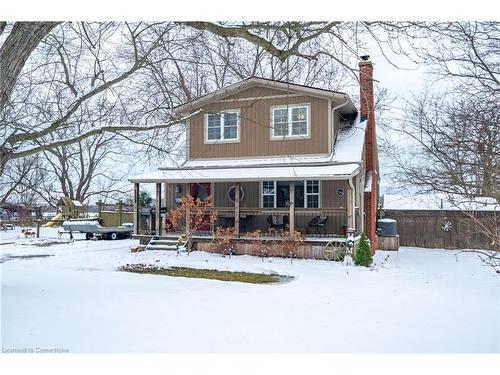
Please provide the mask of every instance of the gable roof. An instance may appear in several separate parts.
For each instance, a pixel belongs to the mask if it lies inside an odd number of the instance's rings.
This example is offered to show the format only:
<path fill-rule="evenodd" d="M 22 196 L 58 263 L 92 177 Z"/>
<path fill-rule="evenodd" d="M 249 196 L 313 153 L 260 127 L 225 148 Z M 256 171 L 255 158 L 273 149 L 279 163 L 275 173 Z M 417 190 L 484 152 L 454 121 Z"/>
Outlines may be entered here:
<path fill-rule="evenodd" d="M 349 113 L 358 112 L 349 95 L 343 92 L 333 91 L 321 88 L 274 80 L 253 76 L 235 83 L 177 106 L 173 109 L 176 114 L 185 113 L 201 107 L 206 104 L 216 100 L 225 98 L 248 88 L 258 86 L 277 89 L 289 92 L 298 93 L 328 99 L 332 99 L 332 108 L 347 101 L 348 104 L 339 109 L 339 113 Z"/>

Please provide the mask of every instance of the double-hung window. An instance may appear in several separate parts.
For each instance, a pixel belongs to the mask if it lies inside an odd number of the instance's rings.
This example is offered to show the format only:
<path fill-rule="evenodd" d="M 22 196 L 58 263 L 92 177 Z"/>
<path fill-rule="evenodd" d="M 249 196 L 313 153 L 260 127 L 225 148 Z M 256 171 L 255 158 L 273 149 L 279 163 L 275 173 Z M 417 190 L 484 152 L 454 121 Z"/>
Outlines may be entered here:
<path fill-rule="evenodd" d="M 275 200 L 276 196 L 275 191 L 276 193 L 276 181 L 263 181 L 262 186 L 262 203 L 264 208 L 274 208 L 276 204 Z"/>
<path fill-rule="evenodd" d="M 240 138 L 240 124 L 239 111 L 235 110 L 227 111 L 219 113 L 210 113 L 205 115 L 205 143 L 220 142 L 237 142 Z"/>
<path fill-rule="evenodd" d="M 280 107 L 274 107 L 272 110 L 272 138 L 297 137 L 305 137 L 309 136 L 310 125 L 309 112 L 309 105 L 292 105 L 294 106 Z"/>
<path fill-rule="evenodd" d="M 289 182 L 283 181 L 263 181 L 261 194 L 262 198 L 262 208 L 280 208 L 289 207 L 290 203 L 290 189 Z M 308 180 L 304 181 L 295 181 L 295 208 L 319 208 L 320 204 L 320 183 L 316 180 Z"/>
<path fill-rule="evenodd" d="M 308 180 L 306 181 L 305 182 L 305 207 L 310 208 L 318 208 L 319 206 L 319 198 L 320 194 L 319 187 L 319 181 L 315 180 Z"/>

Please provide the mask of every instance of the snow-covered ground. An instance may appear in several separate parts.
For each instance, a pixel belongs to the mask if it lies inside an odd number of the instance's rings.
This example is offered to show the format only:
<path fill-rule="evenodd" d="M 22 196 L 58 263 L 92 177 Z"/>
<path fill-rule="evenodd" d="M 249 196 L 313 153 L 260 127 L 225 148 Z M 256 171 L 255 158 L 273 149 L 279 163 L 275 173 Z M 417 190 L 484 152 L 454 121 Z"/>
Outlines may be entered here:
<path fill-rule="evenodd" d="M 266 259 L 244 256 L 228 258 L 202 252 L 178 255 L 173 252 L 154 251 L 130 253 L 129 248 L 138 242 L 134 240 L 108 241 L 83 241 L 39 247 L 33 243 L 57 240 L 57 230 L 42 228 L 43 241 L 17 239 L 18 232 L 1 232 L 1 345 L 4 350 L 15 348 L 52 348 L 67 349 L 71 352 L 397 352 L 500 352 L 500 277 L 471 254 L 440 250 L 402 248 L 400 252 L 377 252 L 374 270 L 323 261 L 306 260 Z M 117 267 L 128 263 L 147 263 L 165 266 L 178 266 L 258 272 L 274 272 L 296 276 L 292 282 L 276 285 L 263 285 L 116 272 Z M 51 255 L 47 257 L 12 258 L 12 256 Z"/>

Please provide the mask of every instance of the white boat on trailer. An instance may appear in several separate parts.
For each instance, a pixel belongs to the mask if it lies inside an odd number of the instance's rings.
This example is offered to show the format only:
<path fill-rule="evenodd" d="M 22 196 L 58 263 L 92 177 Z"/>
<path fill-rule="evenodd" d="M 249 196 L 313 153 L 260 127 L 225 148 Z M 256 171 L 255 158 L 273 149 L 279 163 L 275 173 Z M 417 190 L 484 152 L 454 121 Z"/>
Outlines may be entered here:
<path fill-rule="evenodd" d="M 100 225 L 98 220 L 93 219 L 89 220 L 84 220 L 80 219 L 78 220 L 67 220 L 63 222 L 63 227 L 65 231 L 71 233 L 76 232 L 85 233 L 87 241 L 94 238 L 102 239 L 115 240 L 131 237 L 133 229 L 133 224 L 126 224 L 114 227 L 104 227 Z"/>

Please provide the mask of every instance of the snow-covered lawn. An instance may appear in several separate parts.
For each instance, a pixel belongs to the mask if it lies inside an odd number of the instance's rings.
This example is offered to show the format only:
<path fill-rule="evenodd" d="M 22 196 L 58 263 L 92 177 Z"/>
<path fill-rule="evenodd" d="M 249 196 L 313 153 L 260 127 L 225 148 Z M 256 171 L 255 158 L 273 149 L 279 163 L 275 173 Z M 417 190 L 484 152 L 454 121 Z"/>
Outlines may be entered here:
<path fill-rule="evenodd" d="M 36 240 L 18 240 L 12 231 L 0 233 L 1 266 L 1 344 L 3 349 L 20 348 L 58 348 L 76 352 L 419 352 L 500 352 L 500 277 L 479 262 L 475 255 L 451 251 L 405 248 L 396 253 L 377 251 L 375 269 L 371 270 L 332 262 L 308 260 L 265 259 L 243 256 L 228 258 L 202 252 L 178 256 L 173 252 L 152 251 L 130 254 L 129 247 L 138 243 L 133 240 L 109 241 L 79 241 L 42 247 L 33 246 Z M 296 276 L 292 282 L 276 285 L 262 285 L 117 272 L 115 268 L 128 263 L 147 263 L 162 266 L 179 266 L 255 272 L 272 272 Z M 42 236 L 56 238 L 56 230 L 42 228 Z M 38 258 L 11 258 L 25 255 L 52 255 Z"/>

